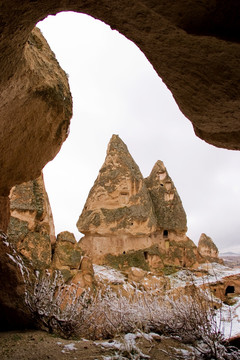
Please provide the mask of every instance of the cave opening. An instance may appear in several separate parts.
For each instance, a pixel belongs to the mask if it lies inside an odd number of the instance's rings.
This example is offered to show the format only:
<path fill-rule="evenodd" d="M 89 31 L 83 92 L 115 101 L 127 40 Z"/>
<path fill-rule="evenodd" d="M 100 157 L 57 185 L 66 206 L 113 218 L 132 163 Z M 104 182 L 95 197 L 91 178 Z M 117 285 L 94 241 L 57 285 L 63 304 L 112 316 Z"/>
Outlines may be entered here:
<path fill-rule="evenodd" d="M 140 168 L 144 176 L 148 176 L 156 159 L 164 160 L 169 168 L 170 172 L 174 169 L 174 180 L 188 215 L 197 202 L 200 211 L 205 214 L 197 223 L 194 211 L 188 219 L 188 236 L 196 241 L 202 230 L 207 231 L 206 226 L 210 217 L 212 223 L 218 223 L 219 213 L 215 206 L 215 199 L 220 197 L 223 189 L 213 184 L 215 191 L 209 193 L 208 182 L 197 184 L 201 174 L 196 166 L 204 156 L 209 160 L 204 165 L 203 172 L 209 173 L 209 163 L 217 164 L 215 160 L 219 153 L 219 149 L 212 147 L 194 137 L 192 126 L 179 110 L 170 92 L 161 80 L 145 56 L 135 44 L 102 22 L 84 14 L 63 11 L 55 16 L 50 16 L 38 24 L 63 69 L 69 74 L 69 82 L 73 97 L 73 114 L 69 137 L 54 160 L 47 164 L 44 170 L 45 183 L 53 213 L 56 233 L 66 230 L 73 232 L 77 240 L 82 236 L 77 230 L 75 225 L 105 157 L 106 146 L 113 133 L 117 133 L 128 146 L 130 151 Z M 226 181 L 228 184 L 230 173 L 235 180 L 239 175 L 228 166 L 238 161 L 239 154 L 229 150 L 221 150 L 225 153 L 222 160 L 229 169 Z M 210 206 L 207 211 L 201 197 L 195 190 L 198 186 L 202 187 L 204 193 L 208 193 Z M 226 209 L 232 208 L 233 204 L 231 200 L 237 190 L 235 187 L 227 199 L 228 203 L 222 206 Z M 224 229 L 232 228 L 233 217 L 230 221 L 223 211 L 224 221 Z M 189 169 L 193 169 L 194 177 L 194 187 L 190 176 L 183 177 L 183 174 L 189 174 Z M 194 157 L 189 157 L 189 148 L 195 153 Z M 213 237 L 218 230 L 210 229 Z M 223 182 L 227 172 L 221 172 Z M 164 110 L 164 116 L 159 116 Z"/>
<path fill-rule="evenodd" d="M 148 252 L 146 251 L 144 251 L 144 257 L 146 261 L 148 258 Z"/>
<path fill-rule="evenodd" d="M 225 295 L 228 296 L 226 295 L 231 294 L 235 293 L 235 287 L 232 285 L 228 285 L 225 291 Z"/>
<path fill-rule="evenodd" d="M 166 238 L 168 237 L 168 230 L 164 229 L 166 230 L 163 230 L 163 237 Z"/>

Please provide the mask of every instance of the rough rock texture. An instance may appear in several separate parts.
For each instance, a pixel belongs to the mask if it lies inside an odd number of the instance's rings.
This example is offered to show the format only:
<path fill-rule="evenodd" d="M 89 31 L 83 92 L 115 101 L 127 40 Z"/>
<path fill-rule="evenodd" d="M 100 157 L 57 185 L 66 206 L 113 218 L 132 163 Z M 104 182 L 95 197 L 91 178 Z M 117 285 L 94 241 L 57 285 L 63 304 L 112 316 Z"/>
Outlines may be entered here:
<path fill-rule="evenodd" d="M 162 161 L 158 160 L 155 164 L 149 177 L 145 179 L 146 184 L 150 194 L 154 207 L 156 217 L 157 221 L 157 230 L 164 229 L 179 231 L 185 233 L 186 233 L 187 229 L 187 221 L 185 212 L 183 208 L 181 200 L 179 196 L 172 180 L 169 176 L 167 171 Z"/>
<path fill-rule="evenodd" d="M 16 186 L 11 190 L 10 201 L 11 216 L 8 231 L 8 241 L 13 244 L 18 253 L 22 255 L 25 262 L 29 263 L 35 269 L 41 270 L 50 266 L 52 254 L 51 246 L 55 241 L 55 231 L 51 209 L 45 188 L 43 178 L 43 174 L 39 178 Z"/>
<path fill-rule="evenodd" d="M 31 314 L 24 301 L 25 297 L 25 285 L 23 279 L 22 272 L 21 263 L 18 265 L 14 259 L 15 259 L 12 249 L 9 247 L 8 242 L 3 242 L 1 238 L 0 245 L 0 272 L 1 276 L 0 281 L 0 330 L 5 330 L 17 328 L 33 327 L 33 320 Z"/>
<path fill-rule="evenodd" d="M 127 147 L 117 135 L 113 135 L 109 143 L 105 161 L 91 190 L 77 225 L 79 230 L 86 235 L 80 240 L 80 245 L 83 250 L 92 260 L 96 264 L 108 264 L 116 268 L 121 269 L 132 267 L 136 267 L 157 272 L 161 271 L 165 266 L 176 266 L 193 267 L 198 265 L 202 260 L 196 246 L 186 235 L 187 228 L 186 221 L 186 215 L 177 191 L 162 162 L 158 161 L 147 179 L 143 180 L 141 172 L 129 153 Z"/>
<path fill-rule="evenodd" d="M 79 270 L 71 280 L 71 283 L 74 284 L 79 284 L 82 289 L 83 290 L 87 288 L 91 288 L 94 283 L 94 272 L 92 262 L 87 256 L 83 256 L 80 264 Z"/>
<path fill-rule="evenodd" d="M 82 295 L 85 289 L 92 290 L 96 284 L 95 282 L 93 266 L 91 261 L 87 256 L 83 256 L 79 265 L 78 270 L 72 270 L 67 272 L 65 269 L 61 268 L 61 272 L 66 283 L 69 285 L 62 294 L 61 308 L 62 310 L 66 307 L 69 307 L 69 305 L 74 303 L 78 297 Z"/>
<path fill-rule="evenodd" d="M 240 123 L 239 119 L 240 109 L 239 97 L 240 91 L 240 70 L 239 66 L 240 50 L 239 40 L 240 28 L 239 16 L 240 4 L 238 0 L 202 0 L 198 2 L 191 0 L 183 0 L 167 2 L 163 0 L 120 1 L 114 0 L 87 1 L 71 0 L 61 1 L 51 0 L 31 1 L 5 0 L 0 3 L 0 54 L 0 166 L 1 170 L 0 189 L 0 196 L 6 196 L 13 185 L 36 178 L 47 161 L 55 156 L 67 135 L 67 130 L 71 113 L 71 99 L 66 76 L 57 63 L 43 38 L 37 30 L 32 31 L 37 22 L 50 14 L 68 10 L 86 13 L 105 22 L 134 42 L 144 53 L 172 93 L 182 111 L 192 122 L 197 135 L 211 144 L 230 149 L 240 149 Z M 0 199 L 0 229 L 5 232 L 9 216 L 7 200 Z M 5 268 L 3 252 L 0 265 Z"/>
<path fill-rule="evenodd" d="M 216 262 L 223 263 L 223 260 L 219 258 L 219 252 L 217 247 L 214 243 L 212 239 L 208 236 L 206 234 L 202 233 L 199 240 L 198 245 L 198 250 L 199 252 L 203 257 L 211 262 Z"/>
<path fill-rule="evenodd" d="M 103 263 L 111 266 L 117 269 L 126 271 L 133 266 L 147 271 L 151 271 L 156 274 L 167 275 L 173 272 L 178 271 L 176 270 L 183 267 L 196 268 L 201 263 L 205 261 L 205 260 L 199 253 L 196 245 L 188 238 L 183 240 L 171 241 L 167 240 L 169 243 L 168 248 L 164 248 L 162 242 L 161 238 L 148 248 L 147 247 L 137 250 L 130 250 L 117 255 L 110 253 L 105 256 Z"/>
<path fill-rule="evenodd" d="M 77 295 L 79 295 L 87 288 L 92 288 L 94 283 L 94 274 L 92 264 L 89 258 L 82 256 L 82 251 L 77 243 L 73 234 L 66 231 L 59 234 L 56 241 L 52 214 L 42 175 L 39 178 L 16 186 L 12 188 L 10 196 L 11 219 L 9 224 L 7 236 L 2 232 L 0 235 L 1 240 L 0 245 L 0 270 L 4 277 L 1 277 L 0 296 L 0 329 L 17 327 L 34 326 L 34 320 L 25 302 L 25 291 L 31 289 L 37 280 L 47 272 L 49 274 L 55 274 L 55 270 L 60 271 L 65 282 L 70 286 L 70 290 L 64 298 L 63 305 L 72 300 L 71 294 L 74 295 L 77 287 Z M 35 278 L 38 273 L 40 277 Z"/>
<path fill-rule="evenodd" d="M 17 62 L 14 66 L 14 72 L 8 73 L 8 79 L 3 85 L 3 77 L 0 86 L 0 114 L 1 118 L 0 131 L 0 158 L 1 170 L 0 195 L 7 195 L 12 186 L 19 183 L 33 179 L 40 175 L 41 169 L 49 160 L 53 159 L 60 149 L 62 142 L 66 139 L 69 124 L 72 113 L 72 106 L 71 97 L 66 74 L 60 67 L 53 53 L 50 49 L 46 41 L 41 34 L 40 30 L 36 28 L 25 40 L 27 41 L 20 59 L 16 59 L 13 54 L 11 54 Z M 9 62 L 6 66 L 6 74 L 10 64 L 14 61 L 3 57 L 4 61 Z M 9 48 L 10 44 L 8 44 L 8 51 L 13 50 Z M 21 43 L 20 45 L 15 48 L 21 48 Z"/>
<path fill-rule="evenodd" d="M 58 234 L 54 250 L 52 265 L 53 269 L 61 270 L 62 273 L 65 280 L 67 280 L 76 274 L 76 270 L 80 270 L 80 265 L 82 254 L 82 252 L 73 234 L 67 231 L 65 231 Z"/>
<path fill-rule="evenodd" d="M 240 295 L 240 275 L 238 274 L 236 275 L 232 275 L 224 277 L 220 280 L 215 282 L 216 283 L 209 284 L 211 290 L 215 296 L 216 296 L 226 303 L 230 304 L 231 306 L 231 296 L 233 296 Z M 234 302 L 234 299 L 232 305 L 236 300 Z"/>
<path fill-rule="evenodd" d="M 7 328 L 33 326 L 33 320 L 29 310 L 26 306 L 25 301 L 25 286 L 24 273 L 32 277 L 34 270 L 43 270 L 50 266 L 52 253 L 51 244 L 55 243 L 55 232 L 51 210 L 42 175 L 35 180 L 30 181 L 14 187 L 11 191 L 10 201 L 11 215 L 10 222 L 8 228 L 7 237 L 0 239 L 0 272 L 1 276 L 0 285 L 0 327 Z"/>
<path fill-rule="evenodd" d="M 99 172 L 99 174 L 90 192 L 82 213 L 79 218 L 77 225 L 79 231 L 85 234 L 106 235 L 118 234 L 145 235 L 154 232 L 156 228 L 156 220 L 153 212 L 152 203 L 142 175 L 138 167 L 128 151 L 127 147 L 119 137 L 118 135 L 113 135 L 109 143 L 105 161 Z"/>
<path fill-rule="evenodd" d="M 3 237 L 4 236 L 7 229 L 10 217 L 10 202 L 9 197 L 5 196 L 0 196 L 0 234 L 3 233 Z"/>
<path fill-rule="evenodd" d="M 239 96 L 240 72 L 238 64 L 240 55 L 239 38 L 239 19 L 240 3 L 235 0 L 226 1 L 222 0 L 215 1 L 203 0 L 199 2 L 192 0 L 184 0 L 168 2 L 162 0 L 120 1 L 113 1 L 103 0 L 96 2 L 80 2 L 76 0 L 67 0 L 63 2 L 52 0 L 48 1 L 44 0 L 31 2 L 13 0 L 10 5 L 3 2 L 1 6 L 1 64 L 2 99 L 0 103 L 2 107 L 1 117 L 4 133 L 8 133 L 8 124 L 2 119 L 7 119 L 9 123 L 11 108 L 15 116 L 10 123 L 19 124 L 20 129 L 25 128 L 25 135 L 33 133 L 45 117 L 40 111 L 36 114 L 30 114 L 23 105 L 27 101 L 30 108 L 35 109 L 37 104 L 32 105 L 35 101 L 31 62 L 42 57 L 42 51 L 29 36 L 34 25 L 49 14 L 54 14 L 61 11 L 68 10 L 83 12 L 102 20 L 137 44 L 144 53 L 160 76 L 172 92 L 180 108 L 193 123 L 196 133 L 207 141 L 218 146 L 239 149 L 240 126 L 239 117 Z M 27 162 L 29 170 L 22 180 L 22 171 L 16 169 L 12 177 L 16 182 L 27 180 L 28 175 L 36 177 L 45 162 L 49 160 L 50 154 L 46 155 L 45 151 L 36 146 L 40 156 L 36 159 L 34 172 L 32 163 Z M 36 144 L 44 144 L 53 157 L 57 146 L 43 135 L 43 141 L 39 141 L 41 136 L 34 138 Z M 18 130 L 13 129 L 10 136 L 16 137 L 15 150 L 20 143 Z M 35 73 L 40 78 L 49 69 L 38 67 Z M 32 139 L 25 142 L 26 148 L 25 154 L 29 154 L 28 144 L 32 147 Z M 12 156 L 8 159 L 9 168 L 13 169 L 13 161 Z M 64 140 L 57 134 L 55 140 L 60 142 Z M 53 116 L 49 116 L 49 123 L 54 124 Z M 54 116 L 59 125 L 64 121 Z M 45 105 L 41 102 L 37 108 L 42 109 Z M 29 122 L 33 116 L 37 117 L 36 121 Z M 6 103 L 6 90 L 10 98 Z M 15 85 L 21 81 L 22 87 Z M 19 100 L 16 94 L 22 94 Z M 9 140 L 5 143 L 9 148 Z M 55 101 L 50 105 L 55 107 Z M 34 175 L 30 174 L 32 168 Z M 45 64 L 50 63 L 46 59 Z M 26 82 L 22 81 L 25 76 Z"/>

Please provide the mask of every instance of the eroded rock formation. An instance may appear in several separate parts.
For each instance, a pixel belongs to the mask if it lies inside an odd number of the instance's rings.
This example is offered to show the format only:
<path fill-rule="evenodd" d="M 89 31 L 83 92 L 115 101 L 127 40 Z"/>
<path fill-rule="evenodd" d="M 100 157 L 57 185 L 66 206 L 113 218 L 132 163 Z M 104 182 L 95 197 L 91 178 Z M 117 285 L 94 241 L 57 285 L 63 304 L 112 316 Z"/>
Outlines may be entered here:
<path fill-rule="evenodd" d="M 53 0 L 33 2 L 13 0 L 10 4 L 2 3 L 0 8 L 2 21 L 0 25 L 1 37 L 0 47 L 1 53 L 0 65 L 1 71 L 0 98 L 1 130 L 1 155 L 0 162 L 2 171 L 0 195 L 5 195 L 13 185 L 37 177 L 44 164 L 55 156 L 65 138 L 71 114 L 71 99 L 66 76 L 59 67 L 53 55 L 38 30 L 32 30 L 37 22 L 48 15 L 63 11 L 76 11 L 88 14 L 105 22 L 134 42 L 144 53 L 173 94 L 181 110 L 192 122 L 198 136 L 215 145 L 239 150 L 240 125 L 239 118 L 239 96 L 240 72 L 238 64 L 240 55 L 239 38 L 239 3 L 233 0 L 226 2 L 221 0 L 213 1 L 204 0 L 198 3 L 192 0 L 181 0 L 167 3 L 163 0 L 121 1 L 80 2 L 76 0 L 57 2 Z"/>
<path fill-rule="evenodd" d="M 174 231 L 181 232 L 185 234 L 187 230 L 187 221 L 186 216 L 181 200 L 179 196 L 172 180 L 169 176 L 167 171 L 162 161 L 158 160 L 154 166 L 149 177 L 144 180 L 146 184 L 152 200 L 157 221 L 157 229 L 165 229 Z"/>
<path fill-rule="evenodd" d="M 54 249 L 53 261 L 52 266 L 55 269 L 60 270 L 64 277 L 65 281 L 74 276 L 80 268 L 82 253 L 81 249 L 79 248 L 76 240 L 73 234 L 69 232 L 65 231 L 58 234 L 56 242 Z"/>
<path fill-rule="evenodd" d="M 86 13 L 105 22 L 134 42 L 144 53 L 165 83 L 172 92 L 181 110 L 192 122 L 197 135 L 211 144 L 230 149 L 240 149 L 240 108 L 239 101 L 240 71 L 239 66 L 240 50 L 239 41 L 240 27 L 239 16 L 240 2 L 235 0 L 202 1 L 186 0 L 167 2 L 163 0 L 119 1 L 102 0 L 97 2 L 90 2 L 74 0 L 58 1 L 52 0 L 30 1 L 26 0 L 21 1 L 15 0 L 10 2 L 2 1 L 0 5 L 1 20 L 0 25 L 1 38 L 0 43 L 0 73 L 0 165 L 1 169 L 0 190 L 0 229 L 1 241 L 5 236 L 9 219 L 9 202 L 7 198 L 9 191 L 13 185 L 36 178 L 45 164 L 55 156 L 66 137 L 71 113 L 71 98 L 66 75 L 59 67 L 47 44 L 38 31 L 33 29 L 37 22 L 48 15 L 63 11 L 74 11 Z M 1 270 L 1 278 L 14 278 L 13 284 L 18 284 L 20 280 L 14 281 L 19 277 L 14 272 L 19 270 L 6 267 L 6 256 L 7 247 L 1 242 L 0 264 Z"/>
<path fill-rule="evenodd" d="M 25 280 L 24 275 L 29 274 L 30 278 L 34 270 L 42 270 L 50 267 L 52 253 L 51 246 L 55 241 L 55 233 L 51 210 L 42 175 L 35 180 L 15 186 L 11 191 L 11 202 L 10 200 L 11 216 L 8 228 L 8 238 L 1 239 L 0 246 L 0 271 L 1 275 L 0 298 L 1 309 L 0 314 L 0 327 L 5 328 L 31 326 L 33 320 L 30 311 L 27 307 L 25 301 Z"/>
<path fill-rule="evenodd" d="M 16 184 L 36 178 L 40 175 L 41 169 L 49 160 L 53 159 L 60 149 L 62 142 L 66 139 L 71 116 L 72 116 L 72 102 L 66 74 L 60 67 L 53 53 L 41 33 L 39 29 L 35 28 L 27 38 L 21 57 L 17 63 L 14 54 L 12 59 L 2 58 L 10 64 L 5 64 L 5 69 L 8 74 L 8 80 L 4 85 L 2 76 L 0 87 L 1 91 L 0 100 L 1 127 L 0 136 L 0 156 L 1 172 L 0 195 L 7 195 L 10 189 Z M 15 69 L 11 73 L 8 73 L 9 67 L 14 62 Z M 19 49 L 21 46 L 14 45 Z"/>
<path fill-rule="evenodd" d="M 23 257 L 26 263 L 29 263 L 35 269 L 41 269 L 48 268 L 51 263 L 52 251 L 51 244 L 55 244 L 55 231 L 51 209 L 45 188 L 43 178 L 43 174 L 40 177 L 32 181 L 15 186 L 11 191 L 10 200 L 11 217 L 8 229 L 8 240 Z"/>
<path fill-rule="evenodd" d="M 85 234 L 93 234 L 108 236 L 116 234 L 139 235 L 143 234 L 148 235 L 156 230 L 156 220 L 153 212 L 152 203 L 142 175 L 137 165 L 131 156 L 126 146 L 121 139 L 117 135 L 113 135 L 108 146 L 106 159 L 90 192 L 82 213 L 77 224 L 79 231 Z"/>
<path fill-rule="evenodd" d="M 222 261 L 219 257 L 219 252 L 217 247 L 213 241 L 210 237 L 203 233 L 202 233 L 199 240 L 198 245 L 198 250 L 201 255 L 206 259 L 211 262 L 216 262 L 223 263 L 223 259 Z"/>
<path fill-rule="evenodd" d="M 186 215 L 181 200 L 173 183 L 162 161 L 157 161 L 148 179 L 143 179 L 141 172 L 131 156 L 125 144 L 117 135 L 113 135 L 109 143 L 105 161 L 91 190 L 77 224 L 78 230 L 86 235 L 79 241 L 82 249 L 96 264 L 107 264 L 121 269 L 125 267 L 140 267 L 146 270 L 161 271 L 165 266 L 193 267 L 204 261 L 195 244 L 186 236 L 187 226 Z"/>
<path fill-rule="evenodd" d="M 4 254 L 0 255 L 1 265 L 0 269 L 5 276 L 1 278 L 0 297 L 0 302 L 4 310 L 0 312 L 0 328 L 15 327 L 33 326 L 34 319 L 26 303 L 26 289 L 32 293 L 34 284 L 41 279 L 48 273 L 53 279 L 57 271 L 70 288 L 68 292 L 69 300 L 71 296 L 71 288 L 73 293 L 78 285 L 78 296 L 87 288 L 91 288 L 94 282 L 94 275 L 91 260 L 82 256 L 82 251 L 77 243 L 73 234 L 66 231 L 61 233 L 55 239 L 55 231 L 51 209 L 46 191 L 42 174 L 36 179 L 16 186 L 12 188 L 10 196 L 10 202 L 11 216 L 7 235 L 0 244 Z M 8 277 L 6 273 L 11 272 Z"/>

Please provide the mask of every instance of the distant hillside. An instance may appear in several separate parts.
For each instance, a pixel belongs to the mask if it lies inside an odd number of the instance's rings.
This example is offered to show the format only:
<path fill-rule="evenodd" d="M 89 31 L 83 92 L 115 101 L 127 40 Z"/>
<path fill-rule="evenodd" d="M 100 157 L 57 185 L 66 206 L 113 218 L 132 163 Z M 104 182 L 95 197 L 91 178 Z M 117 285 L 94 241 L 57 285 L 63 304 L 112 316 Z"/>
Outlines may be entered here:
<path fill-rule="evenodd" d="M 240 256 L 240 254 L 239 253 L 229 252 L 223 252 L 225 253 L 220 253 L 219 255 L 220 257 L 231 256 Z"/>
<path fill-rule="evenodd" d="M 223 259 L 226 266 L 233 267 L 240 267 L 240 255 L 239 253 L 229 252 L 224 252 L 226 253 L 221 253 L 220 252 L 219 257 Z"/>

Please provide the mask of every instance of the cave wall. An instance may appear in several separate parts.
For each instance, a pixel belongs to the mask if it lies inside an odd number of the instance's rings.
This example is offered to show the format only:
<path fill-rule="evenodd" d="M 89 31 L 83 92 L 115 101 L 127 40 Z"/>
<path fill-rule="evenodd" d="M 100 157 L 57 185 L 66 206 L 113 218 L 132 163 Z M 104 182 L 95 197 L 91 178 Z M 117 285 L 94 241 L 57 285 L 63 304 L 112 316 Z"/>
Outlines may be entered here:
<path fill-rule="evenodd" d="M 9 6 L 5 0 L 0 4 L 0 31 L 1 35 L 0 48 L 0 114 L 1 118 L 0 129 L 0 160 L 1 170 L 0 195 L 6 195 L 13 185 L 36 178 L 45 164 L 55 156 L 66 138 L 71 114 L 71 98 L 66 75 L 59 66 L 43 37 L 34 27 L 38 21 L 44 19 L 47 15 L 69 10 L 86 13 L 105 22 L 131 40 L 141 49 L 172 93 L 180 109 L 192 123 L 196 134 L 207 142 L 220 147 L 240 150 L 240 134 L 240 70 L 239 66 L 240 50 L 239 41 L 240 35 L 240 3 L 236 0 L 202 0 L 197 2 L 193 0 L 176 0 L 169 2 L 165 0 L 118 1 L 114 0 L 89 1 L 69 0 L 62 1 L 52 0 L 47 1 L 25 0 L 21 2 L 13 0 Z M 20 160 L 25 157 L 25 164 Z"/>
<path fill-rule="evenodd" d="M 0 239 L 4 238 L 9 218 L 9 203 L 7 197 L 12 186 L 35 178 L 40 175 L 41 170 L 47 162 L 54 158 L 67 136 L 70 119 L 72 115 L 72 100 L 66 75 L 60 67 L 39 30 L 34 29 L 35 25 L 49 14 L 55 14 L 61 11 L 75 11 L 85 13 L 105 22 L 134 42 L 143 52 L 172 93 L 180 109 L 193 124 L 196 135 L 213 145 L 229 149 L 240 150 L 240 70 L 239 66 L 240 52 L 239 39 L 240 35 L 240 4 L 238 0 L 201 0 L 197 2 L 193 0 L 135 0 L 131 1 L 105 0 L 24 0 L 20 2 L 16 0 L 3 0 L 0 5 L 0 143 Z M 5 292 L 6 304 L 11 302 L 11 308 L 16 310 L 19 298 L 22 305 L 22 291 L 17 290 L 21 275 L 18 268 L 6 256 L 6 246 L 1 244 L 0 270 L 2 278 L 8 274 L 13 279 L 12 286 L 7 286 Z"/>

